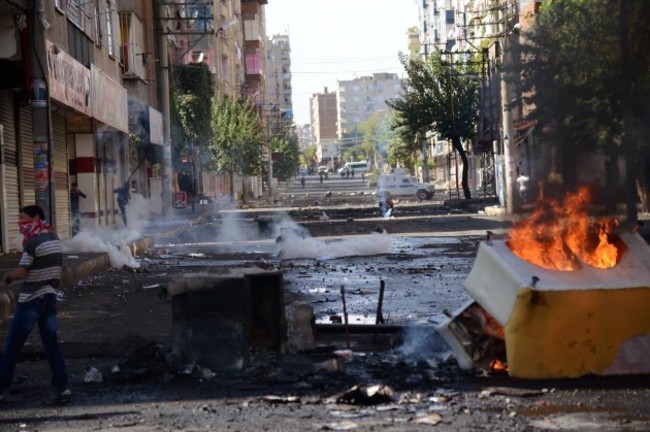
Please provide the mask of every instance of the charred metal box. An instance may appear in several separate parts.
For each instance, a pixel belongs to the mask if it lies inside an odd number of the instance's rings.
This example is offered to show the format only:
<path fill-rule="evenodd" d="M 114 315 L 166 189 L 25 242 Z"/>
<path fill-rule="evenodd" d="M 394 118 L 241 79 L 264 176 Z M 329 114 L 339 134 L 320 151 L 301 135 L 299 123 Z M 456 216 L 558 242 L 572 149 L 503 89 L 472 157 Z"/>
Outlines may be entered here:
<path fill-rule="evenodd" d="M 285 316 L 282 273 L 252 268 L 248 269 L 235 269 L 223 274 L 201 274 L 186 276 L 171 283 L 168 290 L 172 297 L 172 352 L 181 356 L 186 364 L 192 363 L 218 370 L 242 369 L 248 364 L 251 350 L 266 350 L 284 352 L 286 345 L 286 320 Z"/>

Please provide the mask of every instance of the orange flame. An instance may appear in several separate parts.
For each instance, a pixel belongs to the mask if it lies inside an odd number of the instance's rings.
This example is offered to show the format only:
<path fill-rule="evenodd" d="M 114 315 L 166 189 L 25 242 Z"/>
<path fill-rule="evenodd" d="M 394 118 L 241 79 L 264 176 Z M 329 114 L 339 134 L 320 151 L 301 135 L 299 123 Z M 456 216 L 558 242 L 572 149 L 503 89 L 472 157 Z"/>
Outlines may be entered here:
<path fill-rule="evenodd" d="M 616 245 L 610 242 L 610 234 L 617 221 L 592 221 L 587 212 L 592 197 L 588 187 L 584 186 L 577 191 L 565 197 L 562 203 L 555 200 L 539 201 L 530 217 L 515 224 L 515 228 L 510 232 L 508 245 L 514 254 L 526 261 L 547 269 L 562 271 L 578 270 L 581 266 L 578 258 L 588 265 L 602 269 L 614 267 L 618 261 L 619 250 Z"/>
<path fill-rule="evenodd" d="M 489 370 L 492 372 L 507 372 L 508 368 L 506 364 L 497 359 L 495 359 L 490 363 Z"/>

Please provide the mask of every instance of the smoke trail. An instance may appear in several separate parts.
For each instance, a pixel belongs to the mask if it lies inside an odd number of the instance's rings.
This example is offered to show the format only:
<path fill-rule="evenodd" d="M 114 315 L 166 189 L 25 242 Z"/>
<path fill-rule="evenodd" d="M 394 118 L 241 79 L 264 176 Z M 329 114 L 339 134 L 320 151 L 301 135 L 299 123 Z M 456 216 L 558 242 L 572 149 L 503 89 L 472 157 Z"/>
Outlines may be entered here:
<path fill-rule="evenodd" d="M 387 253 L 391 246 L 391 238 L 385 234 L 374 233 L 369 235 L 326 242 L 311 237 L 306 229 L 289 220 L 283 220 L 277 227 L 278 250 L 276 254 L 283 259 L 309 258 L 320 259 L 330 259 L 351 256 L 367 256 Z"/>
<path fill-rule="evenodd" d="M 108 253 L 112 267 L 119 268 L 126 266 L 138 268 L 140 264 L 132 255 L 128 245 L 142 238 L 144 229 L 150 224 L 151 202 L 138 194 L 134 194 L 126 207 L 128 227 L 119 229 L 112 227 L 100 228 L 93 230 L 83 230 L 72 238 L 63 241 L 64 253 Z"/>
<path fill-rule="evenodd" d="M 421 361 L 426 360 L 438 362 L 445 361 L 452 354 L 448 346 L 433 327 L 423 327 L 406 327 L 402 334 L 403 343 L 397 350 L 406 360 L 417 361 Z"/>

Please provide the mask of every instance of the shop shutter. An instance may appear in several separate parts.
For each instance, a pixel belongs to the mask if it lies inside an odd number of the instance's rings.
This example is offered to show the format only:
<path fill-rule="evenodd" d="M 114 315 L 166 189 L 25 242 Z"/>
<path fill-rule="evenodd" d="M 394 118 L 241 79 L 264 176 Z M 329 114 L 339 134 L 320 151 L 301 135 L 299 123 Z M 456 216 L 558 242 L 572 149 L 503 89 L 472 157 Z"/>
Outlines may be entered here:
<path fill-rule="evenodd" d="M 70 213 L 69 190 L 68 165 L 68 156 L 66 134 L 66 124 L 64 115 L 59 115 L 52 113 L 54 165 L 55 187 L 55 200 L 56 216 L 54 221 L 57 233 L 61 239 L 70 238 Z"/>
<path fill-rule="evenodd" d="M 19 144 L 20 190 L 21 205 L 32 205 L 36 203 L 35 192 L 34 165 L 34 150 L 32 128 L 32 115 L 30 107 L 21 107 L 19 110 L 19 132 L 18 130 Z"/>
<path fill-rule="evenodd" d="M 3 127 L 5 169 L 4 186 L 5 190 L 6 208 L 7 212 L 6 216 L 6 220 L 0 221 L 0 223 L 6 224 L 7 239 L 1 238 L 2 250 L 8 251 L 15 250 L 22 250 L 22 236 L 18 229 L 18 222 L 20 207 L 18 156 L 16 141 L 14 108 L 13 107 L 13 97 L 10 91 L 0 90 L 0 123 Z"/>

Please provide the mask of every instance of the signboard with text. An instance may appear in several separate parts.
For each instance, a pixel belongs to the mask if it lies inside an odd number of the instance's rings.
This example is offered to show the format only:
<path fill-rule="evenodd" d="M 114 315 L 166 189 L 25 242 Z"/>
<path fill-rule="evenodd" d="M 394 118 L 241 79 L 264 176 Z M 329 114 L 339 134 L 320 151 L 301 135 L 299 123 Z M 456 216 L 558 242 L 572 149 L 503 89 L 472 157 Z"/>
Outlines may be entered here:
<path fill-rule="evenodd" d="M 123 132 L 128 133 L 128 105 L 127 90 L 96 66 L 92 63 L 91 67 L 92 107 L 93 117 L 103 123 Z"/>
<path fill-rule="evenodd" d="M 50 41 L 46 41 L 49 93 L 51 98 L 68 106 L 83 114 L 90 116 L 92 115 L 91 85 L 91 71 L 68 54 L 63 51 Z"/>

